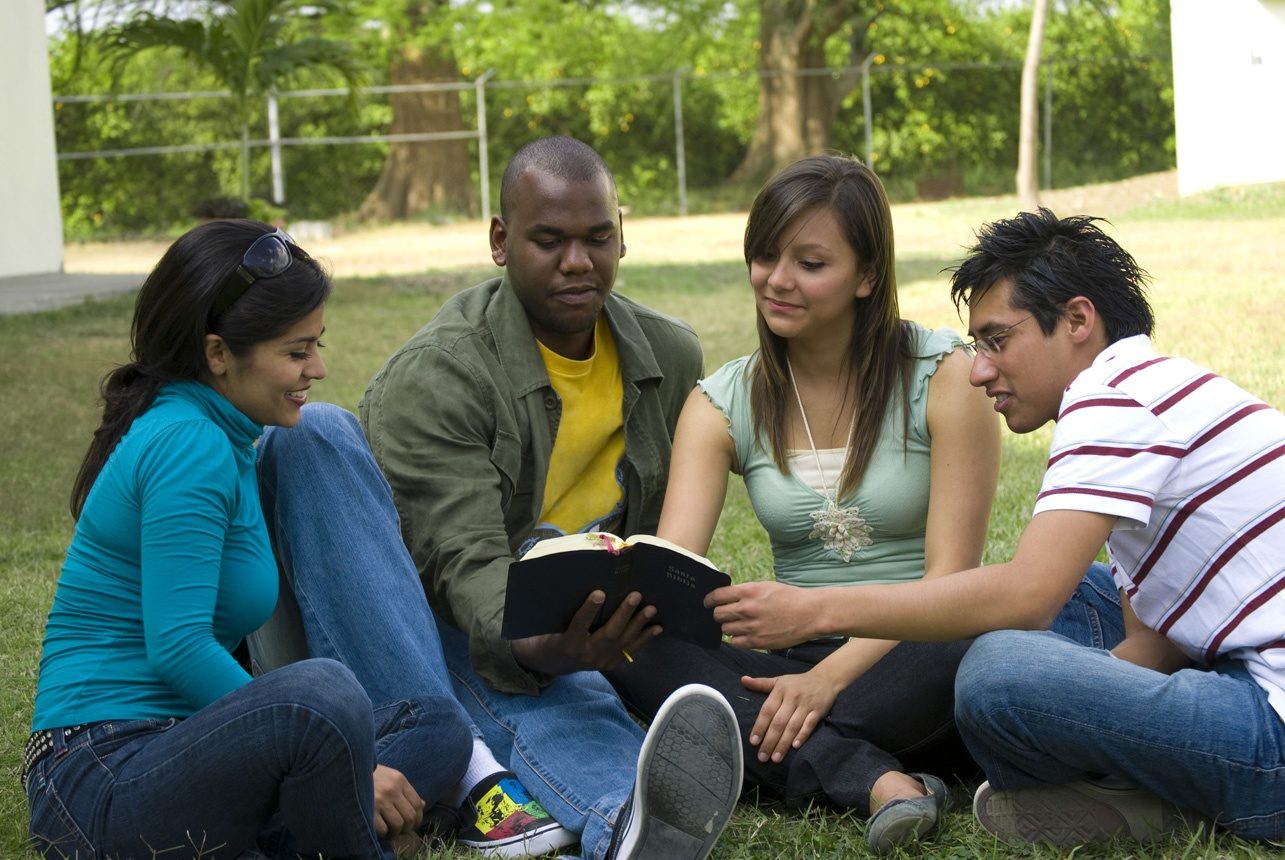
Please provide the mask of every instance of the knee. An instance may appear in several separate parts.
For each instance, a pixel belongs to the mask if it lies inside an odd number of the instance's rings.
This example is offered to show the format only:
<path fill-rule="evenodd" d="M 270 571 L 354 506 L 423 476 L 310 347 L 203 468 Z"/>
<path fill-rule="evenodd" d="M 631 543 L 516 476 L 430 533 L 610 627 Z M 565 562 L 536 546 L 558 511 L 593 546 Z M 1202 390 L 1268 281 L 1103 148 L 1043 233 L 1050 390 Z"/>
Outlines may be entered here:
<path fill-rule="evenodd" d="M 360 426 L 355 416 L 347 410 L 331 403 L 317 402 L 304 405 L 301 410 L 299 423 L 290 431 L 300 435 L 331 439 L 342 436 L 356 436 L 364 439 Z"/>
<path fill-rule="evenodd" d="M 956 719 L 961 725 L 974 725 L 981 716 L 990 712 L 1001 702 L 1011 697 L 1027 674 L 1026 656 L 1036 641 L 1047 634 L 1043 632 L 1004 630 L 988 633 L 976 639 L 961 661 L 955 678 L 955 701 Z"/>
<path fill-rule="evenodd" d="M 625 707 L 618 694 L 605 677 L 599 673 L 582 672 L 555 678 L 553 682 L 541 691 L 540 700 L 543 709 L 558 709 L 570 719 L 601 720 L 623 720 L 632 722 L 626 712 Z"/>
<path fill-rule="evenodd" d="M 293 705 L 301 708 L 314 718 L 333 726 L 338 733 L 348 740 L 365 739 L 367 744 L 373 743 L 374 734 L 374 717 L 370 698 L 349 668 L 337 661 L 326 658 L 312 658 L 290 664 L 265 675 L 264 679 L 272 679 L 287 690 L 286 699 Z"/>
<path fill-rule="evenodd" d="M 343 449 L 356 442 L 365 445 L 363 434 L 355 416 L 350 412 L 333 404 L 317 402 L 304 405 L 301 410 L 299 423 L 292 427 L 271 427 L 266 430 L 258 448 L 261 468 L 291 468 L 291 459 L 302 460 L 312 456 L 311 452 L 324 451 L 331 449 Z"/>

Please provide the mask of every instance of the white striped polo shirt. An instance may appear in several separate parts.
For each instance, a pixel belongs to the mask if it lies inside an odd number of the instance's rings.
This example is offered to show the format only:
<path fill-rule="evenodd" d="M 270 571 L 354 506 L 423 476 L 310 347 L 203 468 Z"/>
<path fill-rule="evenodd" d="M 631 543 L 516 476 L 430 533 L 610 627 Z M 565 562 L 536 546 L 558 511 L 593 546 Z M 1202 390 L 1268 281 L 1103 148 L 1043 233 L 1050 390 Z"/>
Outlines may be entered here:
<path fill-rule="evenodd" d="M 1230 382 L 1185 360 L 1156 355 L 1147 336 L 1134 336 L 1110 345 L 1065 391 L 1056 425 L 1047 471 L 1034 511 L 1081 510 L 1117 516 L 1107 546 L 1114 576 L 1142 622 L 1164 635 L 1200 665 L 1224 658 L 1243 660 L 1285 721 L 1285 416 Z"/>

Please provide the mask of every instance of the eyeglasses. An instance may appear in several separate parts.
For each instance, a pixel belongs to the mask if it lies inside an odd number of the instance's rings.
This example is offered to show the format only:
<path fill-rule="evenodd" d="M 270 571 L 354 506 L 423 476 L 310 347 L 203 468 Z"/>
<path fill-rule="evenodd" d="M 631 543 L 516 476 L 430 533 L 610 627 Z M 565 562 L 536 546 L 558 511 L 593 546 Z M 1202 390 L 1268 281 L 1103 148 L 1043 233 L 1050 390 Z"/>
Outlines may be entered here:
<path fill-rule="evenodd" d="M 1004 328 L 984 336 L 973 338 L 964 344 L 964 349 L 971 355 L 975 355 L 979 352 L 991 358 L 1001 352 L 1005 340 L 1009 332 L 1034 316 L 1032 314 Z"/>
<path fill-rule="evenodd" d="M 288 270 L 294 261 L 289 247 L 298 245 L 285 231 L 279 228 L 273 232 L 259 236 L 247 249 L 239 265 L 224 280 L 210 314 L 211 321 L 217 319 L 232 307 L 257 280 L 279 276 Z"/>

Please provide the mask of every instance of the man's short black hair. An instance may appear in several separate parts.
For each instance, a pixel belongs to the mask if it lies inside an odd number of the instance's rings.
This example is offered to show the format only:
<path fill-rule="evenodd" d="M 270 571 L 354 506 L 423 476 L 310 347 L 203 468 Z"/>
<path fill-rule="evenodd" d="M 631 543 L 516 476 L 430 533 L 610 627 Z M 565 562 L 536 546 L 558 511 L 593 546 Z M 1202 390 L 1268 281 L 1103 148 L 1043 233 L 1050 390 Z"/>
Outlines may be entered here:
<path fill-rule="evenodd" d="M 565 136 L 551 136 L 536 140 L 523 146 L 512 156 L 503 175 L 500 192 L 501 217 L 507 218 L 514 203 L 512 198 L 517 180 L 528 169 L 536 169 L 569 182 L 587 182 L 605 176 L 614 194 L 615 190 L 614 177 L 601 156 L 590 146 L 574 138 Z"/>
<path fill-rule="evenodd" d="M 957 309 L 1004 280 L 1011 280 L 1010 304 L 1033 315 L 1046 335 L 1052 333 L 1066 301 L 1079 295 L 1090 299 L 1103 322 L 1108 343 L 1139 334 L 1152 335 L 1155 318 L 1144 293 L 1149 276 L 1121 246 L 1093 223 L 1104 219 L 1090 216 L 1057 217 L 1049 209 L 1041 207 L 1036 213 L 1024 212 L 1013 218 L 995 221 L 982 227 L 965 260 L 952 272 L 951 295 Z"/>

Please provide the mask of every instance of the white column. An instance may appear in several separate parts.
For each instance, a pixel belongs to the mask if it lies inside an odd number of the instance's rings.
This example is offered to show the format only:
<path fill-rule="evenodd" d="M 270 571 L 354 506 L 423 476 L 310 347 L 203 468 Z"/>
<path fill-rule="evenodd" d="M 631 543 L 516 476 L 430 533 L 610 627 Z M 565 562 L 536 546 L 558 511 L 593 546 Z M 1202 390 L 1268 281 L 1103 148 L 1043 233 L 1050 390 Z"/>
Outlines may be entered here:
<path fill-rule="evenodd" d="M 63 245 L 50 79 L 42 0 L 9 0 L 0 31 L 0 111 L 0 185 L 5 191 L 0 211 L 0 277 L 60 272 L 63 264 Z"/>

